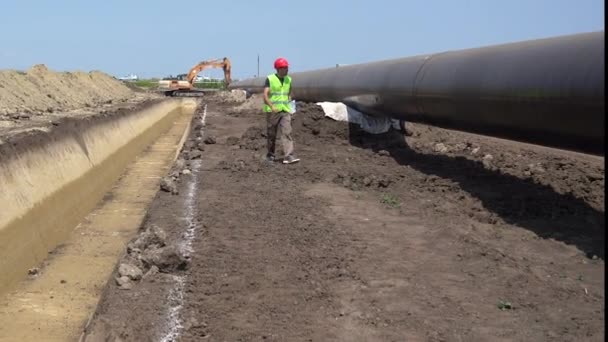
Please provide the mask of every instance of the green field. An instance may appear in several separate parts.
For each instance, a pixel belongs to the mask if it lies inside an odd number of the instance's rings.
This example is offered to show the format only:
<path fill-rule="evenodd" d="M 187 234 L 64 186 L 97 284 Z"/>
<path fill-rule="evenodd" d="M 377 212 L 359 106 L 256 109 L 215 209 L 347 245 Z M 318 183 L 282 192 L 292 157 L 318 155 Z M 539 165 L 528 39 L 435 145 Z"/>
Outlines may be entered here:
<path fill-rule="evenodd" d="M 158 87 L 158 79 L 143 79 L 145 80 L 140 80 L 128 82 L 129 83 L 141 88 L 148 89 L 154 89 Z"/>
<path fill-rule="evenodd" d="M 143 80 L 131 81 L 124 81 L 126 83 L 148 90 L 157 88 L 159 79 L 141 79 Z M 210 80 L 210 81 L 200 82 L 194 83 L 194 88 L 205 89 L 225 89 L 225 85 L 223 81 Z"/>
<path fill-rule="evenodd" d="M 195 88 L 208 89 L 225 89 L 225 85 L 223 81 L 206 81 L 204 82 L 198 83 L 194 83 Z"/>

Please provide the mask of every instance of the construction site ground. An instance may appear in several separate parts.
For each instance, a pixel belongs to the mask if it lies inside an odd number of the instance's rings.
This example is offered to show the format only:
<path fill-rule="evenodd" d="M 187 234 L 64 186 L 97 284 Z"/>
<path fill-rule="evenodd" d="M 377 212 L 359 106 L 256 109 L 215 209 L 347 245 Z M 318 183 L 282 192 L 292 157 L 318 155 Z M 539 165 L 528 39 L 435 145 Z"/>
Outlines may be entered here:
<path fill-rule="evenodd" d="M 302 161 L 291 165 L 265 162 L 265 118 L 255 97 L 245 102 L 228 101 L 217 94 L 204 99 L 195 117 L 190 135 L 171 174 L 177 188 L 164 185 L 150 207 L 139 237 L 133 240 L 108 283 L 96 311 L 86 329 L 86 341 L 604 341 L 604 159 L 451 131 L 419 124 L 410 125 L 415 136 L 404 138 L 398 130 L 379 135 L 366 134 L 353 125 L 328 119 L 317 105 L 301 103 L 293 121 L 296 152 Z M 120 264 L 136 266 L 145 274 L 140 281 L 117 281 Z"/>

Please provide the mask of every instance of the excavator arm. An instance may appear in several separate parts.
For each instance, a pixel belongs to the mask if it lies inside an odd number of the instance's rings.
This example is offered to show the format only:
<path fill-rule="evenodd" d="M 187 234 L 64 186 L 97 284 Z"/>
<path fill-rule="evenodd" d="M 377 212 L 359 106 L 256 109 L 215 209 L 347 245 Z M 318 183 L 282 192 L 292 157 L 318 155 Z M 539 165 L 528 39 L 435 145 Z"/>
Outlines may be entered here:
<path fill-rule="evenodd" d="M 191 68 L 187 75 L 187 81 L 191 84 L 193 84 L 194 80 L 198 73 L 205 69 L 210 68 L 222 68 L 224 72 L 224 77 L 225 85 L 228 86 L 231 82 L 231 64 L 229 59 L 225 57 L 225 58 L 221 59 L 209 60 L 203 61 Z"/>

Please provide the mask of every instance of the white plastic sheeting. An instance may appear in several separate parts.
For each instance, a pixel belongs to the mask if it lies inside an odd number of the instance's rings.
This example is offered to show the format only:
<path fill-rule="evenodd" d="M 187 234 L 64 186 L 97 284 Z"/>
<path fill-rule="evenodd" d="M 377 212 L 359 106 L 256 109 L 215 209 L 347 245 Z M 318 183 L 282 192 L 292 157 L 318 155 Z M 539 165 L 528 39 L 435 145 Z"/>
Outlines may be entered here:
<path fill-rule="evenodd" d="M 398 130 L 400 129 L 399 122 L 400 121 L 386 117 L 375 117 L 364 114 L 340 102 L 318 102 L 317 105 L 321 106 L 326 116 L 338 121 L 343 121 L 358 124 L 365 131 L 372 134 L 379 134 L 387 132 L 392 127 Z"/>

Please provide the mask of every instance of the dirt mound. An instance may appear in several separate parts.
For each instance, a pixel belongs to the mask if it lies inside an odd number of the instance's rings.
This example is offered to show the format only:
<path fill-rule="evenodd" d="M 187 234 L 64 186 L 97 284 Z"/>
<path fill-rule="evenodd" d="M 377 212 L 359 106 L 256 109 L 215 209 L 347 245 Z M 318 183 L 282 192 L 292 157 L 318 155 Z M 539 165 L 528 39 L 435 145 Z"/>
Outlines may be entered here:
<path fill-rule="evenodd" d="M 220 91 L 212 95 L 213 100 L 218 103 L 232 104 L 241 103 L 245 102 L 247 100 L 246 96 L 246 92 L 242 90 L 232 90 L 228 91 Z"/>
<path fill-rule="evenodd" d="M 26 72 L 9 70 L 0 72 L 0 114 L 53 112 L 94 106 L 102 104 L 123 101 L 133 97 L 133 92 L 121 82 L 104 73 L 96 71 L 87 73 L 83 72 L 53 72 L 43 65 L 36 65 Z"/>
<path fill-rule="evenodd" d="M 307 144 L 312 140 L 335 141 L 348 139 L 349 135 L 349 126 L 345 123 L 326 118 L 321 106 L 311 103 L 297 102 L 297 112 L 294 116 L 293 130 L 299 138 L 301 143 Z"/>
<path fill-rule="evenodd" d="M 383 134 L 374 135 L 365 132 L 356 125 L 339 122 L 325 117 L 321 107 L 310 103 L 298 103 L 298 112 L 294 117 L 293 127 L 296 143 L 307 145 L 328 140 L 345 143 L 368 150 L 376 157 L 391 157 L 398 160 L 402 164 L 414 164 L 421 159 L 427 159 L 439 162 L 447 160 L 463 161 L 458 163 L 468 165 L 475 169 L 461 169 L 450 171 L 450 177 L 465 178 L 467 170 L 471 172 L 471 178 L 479 174 L 476 169 L 483 169 L 487 172 L 502 177 L 506 175 L 553 188 L 557 193 L 578 198 L 598 210 L 604 211 L 604 170 L 601 164 L 590 162 L 569 156 L 569 153 L 556 150 L 539 150 L 529 145 L 443 129 L 422 124 L 409 124 L 414 132 L 414 137 L 404 140 L 400 132 L 393 130 Z M 251 136 L 246 136 L 251 143 Z M 434 171 L 441 170 L 438 166 Z M 257 130 L 252 128 L 250 133 Z"/>
<path fill-rule="evenodd" d="M 266 148 L 266 130 L 261 126 L 253 126 L 249 128 L 242 136 L 239 143 L 241 148 L 256 151 L 262 150 Z"/>
<path fill-rule="evenodd" d="M 252 94 L 249 98 L 233 107 L 231 113 L 241 113 L 255 111 L 261 112 L 264 105 L 264 95 L 260 94 Z"/>

